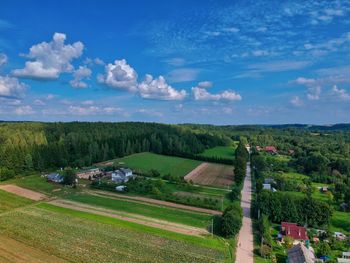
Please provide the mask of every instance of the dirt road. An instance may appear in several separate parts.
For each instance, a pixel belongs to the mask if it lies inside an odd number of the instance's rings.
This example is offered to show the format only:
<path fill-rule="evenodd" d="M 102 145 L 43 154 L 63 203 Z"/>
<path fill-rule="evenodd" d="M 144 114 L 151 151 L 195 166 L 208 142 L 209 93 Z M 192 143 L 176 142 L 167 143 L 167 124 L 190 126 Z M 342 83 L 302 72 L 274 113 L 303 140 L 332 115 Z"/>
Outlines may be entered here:
<path fill-rule="evenodd" d="M 47 198 L 47 196 L 43 194 L 33 191 L 14 185 L 0 185 L 0 189 L 26 198 L 36 201 L 38 201 L 43 200 Z"/>
<path fill-rule="evenodd" d="M 196 236 L 202 236 L 210 233 L 205 229 L 199 228 L 167 221 L 148 217 L 140 215 L 112 210 L 98 207 L 67 200 L 58 199 L 48 202 L 51 204 L 62 207 L 76 210 L 110 217 L 122 220 L 152 227 L 162 229 L 169 231 L 187 235 Z"/>
<path fill-rule="evenodd" d="M 191 211 L 208 214 L 215 215 L 220 215 L 223 213 L 222 212 L 214 210 L 196 207 L 185 205 L 169 202 L 150 198 L 137 196 L 130 196 L 121 194 L 111 193 L 112 192 L 94 190 L 94 191 L 91 190 L 87 192 L 90 194 L 96 194 L 94 195 L 113 197 L 119 199 L 126 199 L 130 200 L 143 202 L 158 205 L 180 209 Z"/>
<path fill-rule="evenodd" d="M 250 164 L 248 161 L 247 166 L 247 173 L 244 181 L 244 185 L 242 191 L 241 206 L 243 210 L 243 221 L 241 230 L 240 230 L 237 244 L 236 259 L 235 263 L 253 263 L 254 259 L 253 258 L 253 237 L 252 222 L 250 214 L 251 204 L 251 195 L 252 191 L 251 182 L 251 173 Z"/>

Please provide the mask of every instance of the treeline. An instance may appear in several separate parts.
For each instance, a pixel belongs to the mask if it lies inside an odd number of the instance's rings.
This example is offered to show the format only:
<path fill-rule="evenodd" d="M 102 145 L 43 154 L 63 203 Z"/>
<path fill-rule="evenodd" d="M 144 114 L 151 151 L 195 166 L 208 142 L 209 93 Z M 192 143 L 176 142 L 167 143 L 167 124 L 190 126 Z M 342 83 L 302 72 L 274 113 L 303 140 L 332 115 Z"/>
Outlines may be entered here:
<path fill-rule="evenodd" d="M 6 178 L 12 175 L 12 171 L 19 172 L 25 170 L 42 170 L 66 166 L 79 167 L 88 166 L 94 163 L 111 159 L 135 153 L 148 151 L 161 154 L 180 156 L 193 156 L 202 152 L 206 149 L 220 145 L 225 145 L 226 141 L 221 137 L 205 133 L 194 133 L 187 129 L 174 125 L 167 125 L 152 123 L 86 123 L 75 122 L 71 123 L 0 123 L 0 162 L 1 174 L 6 174 Z"/>

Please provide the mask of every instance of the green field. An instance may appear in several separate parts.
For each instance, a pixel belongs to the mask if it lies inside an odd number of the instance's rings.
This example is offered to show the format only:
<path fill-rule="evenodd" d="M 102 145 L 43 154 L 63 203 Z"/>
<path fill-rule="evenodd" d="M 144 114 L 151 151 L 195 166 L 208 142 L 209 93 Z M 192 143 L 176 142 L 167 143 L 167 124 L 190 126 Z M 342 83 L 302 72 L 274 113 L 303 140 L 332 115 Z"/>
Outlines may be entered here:
<path fill-rule="evenodd" d="M 114 210 L 119 211 L 136 214 L 177 223 L 179 223 L 197 227 L 206 228 L 212 216 L 203 214 L 186 211 L 164 207 L 141 203 L 131 202 L 132 201 L 114 199 L 106 197 L 95 196 L 86 194 L 76 194 L 67 196 L 67 199 L 79 202 L 102 207 Z"/>
<path fill-rule="evenodd" d="M 18 196 L 4 191 L 2 190 L 0 190 L 0 213 L 9 211 L 10 210 L 27 205 L 33 203 L 33 201 L 29 199 L 21 197 Z"/>
<path fill-rule="evenodd" d="M 183 177 L 184 176 L 199 165 L 202 163 L 199 161 L 177 157 L 161 155 L 147 152 L 143 152 L 145 153 L 141 153 L 130 155 L 116 160 L 128 167 L 136 171 L 138 170 L 142 172 L 147 172 L 153 169 L 157 170 L 161 175 L 169 174 L 173 176 Z"/>
<path fill-rule="evenodd" d="M 235 146 L 218 146 L 213 148 L 205 150 L 203 153 L 198 154 L 198 156 L 213 158 L 225 159 L 226 160 L 231 160 L 233 161 L 235 149 Z"/>
<path fill-rule="evenodd" d="M 330 230 L 333 231 L 337 231 L 345 233 L 349 233 L 350 231 L 350 218 L 349 213 L 345 212 L 334 211 L 333 215 L 331 219 Z"/>
<path fill-rule="evenodd" d="M 54 256 L 74 262 L 115 262 L 117 258 L 124 262 L 230 262 L 229 244 L 215 237 L 196 237 L 183 235 L 119 220 L 113 218 L 72 210 L 43 203 L 34 207 L 30 207 L 0 215 L 0 233 L 28 245 Z"/>

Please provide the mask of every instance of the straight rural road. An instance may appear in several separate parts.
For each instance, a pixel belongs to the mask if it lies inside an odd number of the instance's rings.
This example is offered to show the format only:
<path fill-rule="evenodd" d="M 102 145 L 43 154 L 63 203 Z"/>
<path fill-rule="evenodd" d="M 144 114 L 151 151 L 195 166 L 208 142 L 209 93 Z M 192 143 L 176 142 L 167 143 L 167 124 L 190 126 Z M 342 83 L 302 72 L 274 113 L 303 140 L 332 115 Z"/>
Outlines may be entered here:
<path fill-rule="evenodd" d="M 253 263 L 253 237 L 252 222 L 250 214 L 251 206 L 252 183 L 251 182 L 251 171 L 250 164 L 248 161 L 247 166 L 247 173 L 244 181 L 244 185 L 242 191 L 241 206 L 243 210 L 243 219 L 242 226 L 239 233 L 237 250 L 236 253 L 236 258 L 235 263 Z"/>

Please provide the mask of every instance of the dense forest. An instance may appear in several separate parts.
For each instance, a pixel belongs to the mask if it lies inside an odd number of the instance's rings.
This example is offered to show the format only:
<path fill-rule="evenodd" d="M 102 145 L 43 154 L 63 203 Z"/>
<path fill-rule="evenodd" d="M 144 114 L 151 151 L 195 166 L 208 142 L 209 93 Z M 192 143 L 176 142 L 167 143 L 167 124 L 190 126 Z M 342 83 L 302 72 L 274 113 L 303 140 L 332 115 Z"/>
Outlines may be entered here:
<path fill-rule="evenodd" d="M 82 123 L 74 122 L 72 123 L 0 123 L 0 179 L 12 177 L 14 173 L 26 170 L 37 170 L 41 171 L 46 169 L 70 166 L 75 167 L 89 166 L 93 163 L 140 152 L 149 151 L 162 154 L 182 156 L 192 156 L 214 146 L 224 145 L 228 142 L 223 137 L 211 135 L 207 133 L 194 133 L 181 127 L 169 125 L 150 123 Z"/>

